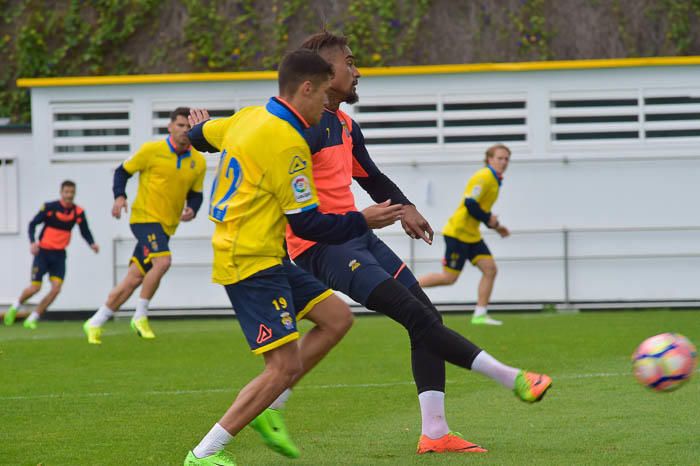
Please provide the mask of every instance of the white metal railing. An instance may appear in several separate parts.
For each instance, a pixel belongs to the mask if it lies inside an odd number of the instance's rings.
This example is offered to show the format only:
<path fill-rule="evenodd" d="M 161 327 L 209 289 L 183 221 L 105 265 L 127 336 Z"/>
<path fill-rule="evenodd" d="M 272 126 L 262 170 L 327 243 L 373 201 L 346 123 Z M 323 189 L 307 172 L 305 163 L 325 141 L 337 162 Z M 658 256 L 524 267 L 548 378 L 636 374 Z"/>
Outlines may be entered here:
<path fill-rule="evenodd" d="M 669 264 L 680 261 L 700 261 L 700 244 L 692 239 L 700 235 L 700 226 L 678 226 L 672 227 L 592 228 L 527 229 L 510 231 L 513 239 L 508 239 L 514 246 L 507 252 L 493 254 L 501 268 L 514 264 L 519 270 L 545 263 L 554 270 L 557 280 L 553 280 L 546 294 L 535 299 L 516 300 L 518 307 L 527 308 L 547 302 L 561 304 L 567 307 L 583 302 L 650 302 L 648 298 L 631 296 L 618 300 L 607 297 L 581 299 L 580 294 L 572 291 L 585 285 L 586 275 L 580 271 L 590 266 L 603 270 L 627 264 L 640 264 L 658 274 L 659 284 L 663 277 L 677 273 Z M 173 269 L 198 275 L 210 273 L 210 236 L 174 237 L 171 244 L 174 254 Z M 427 265 L 436 266 L 440 262 L 444 251 L 440 245 L 426 250 L 422 242 L 411 239 L 401 231 L 379 233 L 381 238 L 400 255 L 414 272 Z M 113 281 L 120 279 L 128 265 L 127 259 L 134 244 L 133 238 L 118 238 L 113 239 Z M 663 299 L 653 299 L 656 305 L 700 300 L 700 291 L 696 296 L 679 298 L 670 294 Z M 492 249 L 498 245 L 492 232 L 486 232 L 486 239 Z M 199 307 L 183 298 L 179 301 L 181 307 Z M 526 271 L 519 279 L 528 280 L 538 280 Z M 625 287 L 625 275 L 620 277 L 620 286 Z M 462 298 L 455 301 L 467 304 Z M 193 296 L 198 293 L 192 289 Z M 523 241 L 518 244 L 518 237 Z"/>

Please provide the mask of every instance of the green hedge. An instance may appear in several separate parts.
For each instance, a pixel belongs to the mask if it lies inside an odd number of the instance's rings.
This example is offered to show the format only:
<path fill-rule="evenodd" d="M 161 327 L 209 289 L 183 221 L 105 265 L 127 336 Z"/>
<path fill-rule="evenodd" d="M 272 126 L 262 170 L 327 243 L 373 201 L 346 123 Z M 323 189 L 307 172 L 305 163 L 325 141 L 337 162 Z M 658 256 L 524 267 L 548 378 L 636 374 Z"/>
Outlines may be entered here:
<path fill-rule="evenodd" d="M 447 0 L 109 0 L 62 0 L 51 3 L 35 0 L 10 0 L 5 2 L 5 15 L 0 22 L 0 55 L 3 59 L 0 75 L 0 116 L 10 116 L 13 123 L 25 123 L 30 120 L 28 91 L 15 87 L 16 78 L 88 75 L 260 70 L 275 69 L 281 57 L 307 35 L 323 28 L 347 34 L 360 66 L 580 58 L 609 58 L 605 56 L 570 56 L 571 45 L 587 40 L 621 42 L 624 53 L 599 53 L 612 56 L 681 55 L 700 53 L 699 24 L 700 0 L 490 0 L 471 0 L 465 3 Z M 598 17 L 614 26 L 615 34 L 596 34 L 596 23 L 591 27 L 590 37 L 577 37 L 565 29 L 572 15 Z"/>

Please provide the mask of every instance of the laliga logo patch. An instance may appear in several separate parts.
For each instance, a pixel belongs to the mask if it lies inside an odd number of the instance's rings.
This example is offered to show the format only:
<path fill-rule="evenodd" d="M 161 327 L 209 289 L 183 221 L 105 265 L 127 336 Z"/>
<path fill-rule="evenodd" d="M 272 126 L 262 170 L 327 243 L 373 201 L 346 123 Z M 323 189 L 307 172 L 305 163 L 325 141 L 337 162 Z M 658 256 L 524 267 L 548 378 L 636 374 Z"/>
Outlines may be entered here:
<path fill-rule="evenodd" d="M 196 161 L 192 160 L 190 162 L 190 168 L 193 169 L 195 168 L 195 162 Z"/>
<path fill-rule="evenodd" d="M 301 175 L 296 177 L 292 180 L 291 184 L 294 194 L 295 200 L 300 203 L 307 201 L 311 199 L 312 195 L 310 184 L 308 179 L 305 175 Z"/>
<path fill-rule="evenodd" d="M 289 313 L 288 312 L 284 312 L 280 314 L 281 324 L 288 330 L 292 330 L 294 327 L 293 321 Z"/>

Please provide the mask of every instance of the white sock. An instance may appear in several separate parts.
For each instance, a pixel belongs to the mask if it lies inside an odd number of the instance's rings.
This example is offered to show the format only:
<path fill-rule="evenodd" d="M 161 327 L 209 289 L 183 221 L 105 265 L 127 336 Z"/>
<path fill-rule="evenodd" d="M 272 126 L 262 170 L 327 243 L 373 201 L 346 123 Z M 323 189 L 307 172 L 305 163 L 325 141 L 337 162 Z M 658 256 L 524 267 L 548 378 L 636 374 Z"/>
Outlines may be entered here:
<path fill-rule="evenodd" d="M 33 311 L 27 318 L 27 321 L 32 322 L 34 322 L 38 320 L 40 316 L 38 312 L 37 311 Z"/>
<path fill-rule="evenodd" d="M 513 389 L 515 384 L 515 379 L 520 370 L 506 365 L 498 361 L 485 351 L 481 351 L 476 357 L 472 363 L 471 369 L 476 372 L 480 373 L 500 383 L 505 387 L 509 389 Z"/>
<path fill-rule="evenodd" d="M 139 298 L 137 301 L 135 312 L 132 318 L 133 320 L 137 320 L 144 317 L 147 317 L 149 302 L 151 301 L 148 299 Z"/>
<path fill-rule="evenodd" d="M 12 304 L 12 307 L 16 308 L 18 310 L 20 309 L 22 305 L 19 300 L 20 299 L 16 299 Z"/>
<path fill-rule="evenodd" d="M 224 429 L 220 424 L 216 423 L 197 446 L 193 450 L 194 456 L 200 459 L 214 454 L 224 449 L 225 445 L 234 437 L 229 432 Z"/>
<path fill-rule="evenodd" d="M 279 395 L 277 399 L 273 401 L 269 408 L 278 410 L 283 409 L 287 401 L 292 394 L 292 390 L 289 388 L 287 388 Z"/>
<path fill-rule="evenodd" d="M 478 304 L 475 308 L 473 315 L 473 317 L 479 317 L 483 316 L 487 314 L 487 307 L 483 306 L 478 306 Z"/>
<path fill-rule="evenodd" d="M 110 319 L 115 313 L 110 309 L 104 304 L 103 304 L 93 316 L 89 320 L 89 325 L 92 327 L 100 327 Z"/>
<path fill-rule="evenodd" d="M 445 395 L 442 391 L 424 391 L 418 395 L 420 405 L 422 422 L 422 434 L 432 439 L 437 439 L 449 433 L 449 428 L 445 418 L 444 401 Z"/>

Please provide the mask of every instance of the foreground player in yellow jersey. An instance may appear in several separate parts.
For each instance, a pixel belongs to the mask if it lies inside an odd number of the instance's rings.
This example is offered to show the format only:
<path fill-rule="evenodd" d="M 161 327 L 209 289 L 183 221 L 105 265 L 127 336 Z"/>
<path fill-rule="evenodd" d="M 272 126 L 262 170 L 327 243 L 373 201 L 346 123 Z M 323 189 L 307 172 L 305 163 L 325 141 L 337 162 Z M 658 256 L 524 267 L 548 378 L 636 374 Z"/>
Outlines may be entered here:
<path fill-rule="evenodd" d="M 83 326 L 90 344 L 101 344 L 102 327 L 141 284 L 141 291 L 131 323 L 132 329 L 141 337 L 147 339 L 155 338 L 147 319 L 148 305 L 158 288 L 161 280 L 171 265 L 171 253 L 169 247 L 169 238 L 175 233 L 180 221 L 192 221 L 203 201 L 202 191 L 206 168 L 206 162 L 202 154 L 191 147 L 187 134 L 189 127 L 189 108 L 179 107 L 171 113 L 168 128 L 169 135 L 165 140 L 144 143 L 138 152 L 121 164 L 115 171 L 113 189 L 115 199 L 111 213 L 117 220 L 128 207 L 125 189 L 128 178 L 139 172 L 138 192 L 131 208 L 130 227 L 137 241 L 126 276 L 109 294 L 106 301 Z"/>
<path fill-rule="evenodd" d="M 329 243 L 340 243 L 364 234 L 371 228 L 387 226 L 400 218 L 402 206 L 389 206 L 388 202 L 344 215 L 322 214 L 318 209 L 318 200 L 313 180 L 311 154 L 303 134 L 304 129 L 319 122 L 334 69 L 316 53 L 308 50 L 299 50 L 286 55 L 279 68 L 279 97 L 273 98 L 263 107 L 247 107 L 228 119 L 210 121 L 194 127 L 191 133 L 200 136 L 212 151 L 221 150 L 219 166 L 213 185 L 209 215 L 216 225 L 212 241 L 214 251 L 213 280 L 224 286 L 252 351 L 264 357 L 265 367 L 262 373 L 243 388 L 229 409 L 185 459 L 185 465 L 234 465 L 234 460 L 223 448 L 235 435 L 268 407 L 304 370 L 297 339 L 295 296 L 298 290 L 290 286 L 297 272 L 305 273 L 282 259 L 287 257 L 283 245 L 286 223 L 302 238 Z"/>
<path fill-rule="evenodd" d="M 467 259 L 483 273 L 478 288 L 477 302 L 472 319 L 473 324 L 499 325 L 503 323 L 487 315 L 487 308 L 493 288 L 497 271 L 496 264 L 487 245 L 483 240 L 480 230 L 480 222 L 498 232 L 501 237 L 509 236 L 509 230 L 499 222 L 498 217 L 490 212 L 498 197 L 503 176 L 508 166 L 511 154 L 510 149 L 499 143 L 486 150 L 485 167 L 477 171 L 470 179 L 464 192 L 462 202 L 443 229 L 446 248 L 443 260 L 443 272 L 429 274 L 418 278 L 422 288 L 456 283 Z"/>

